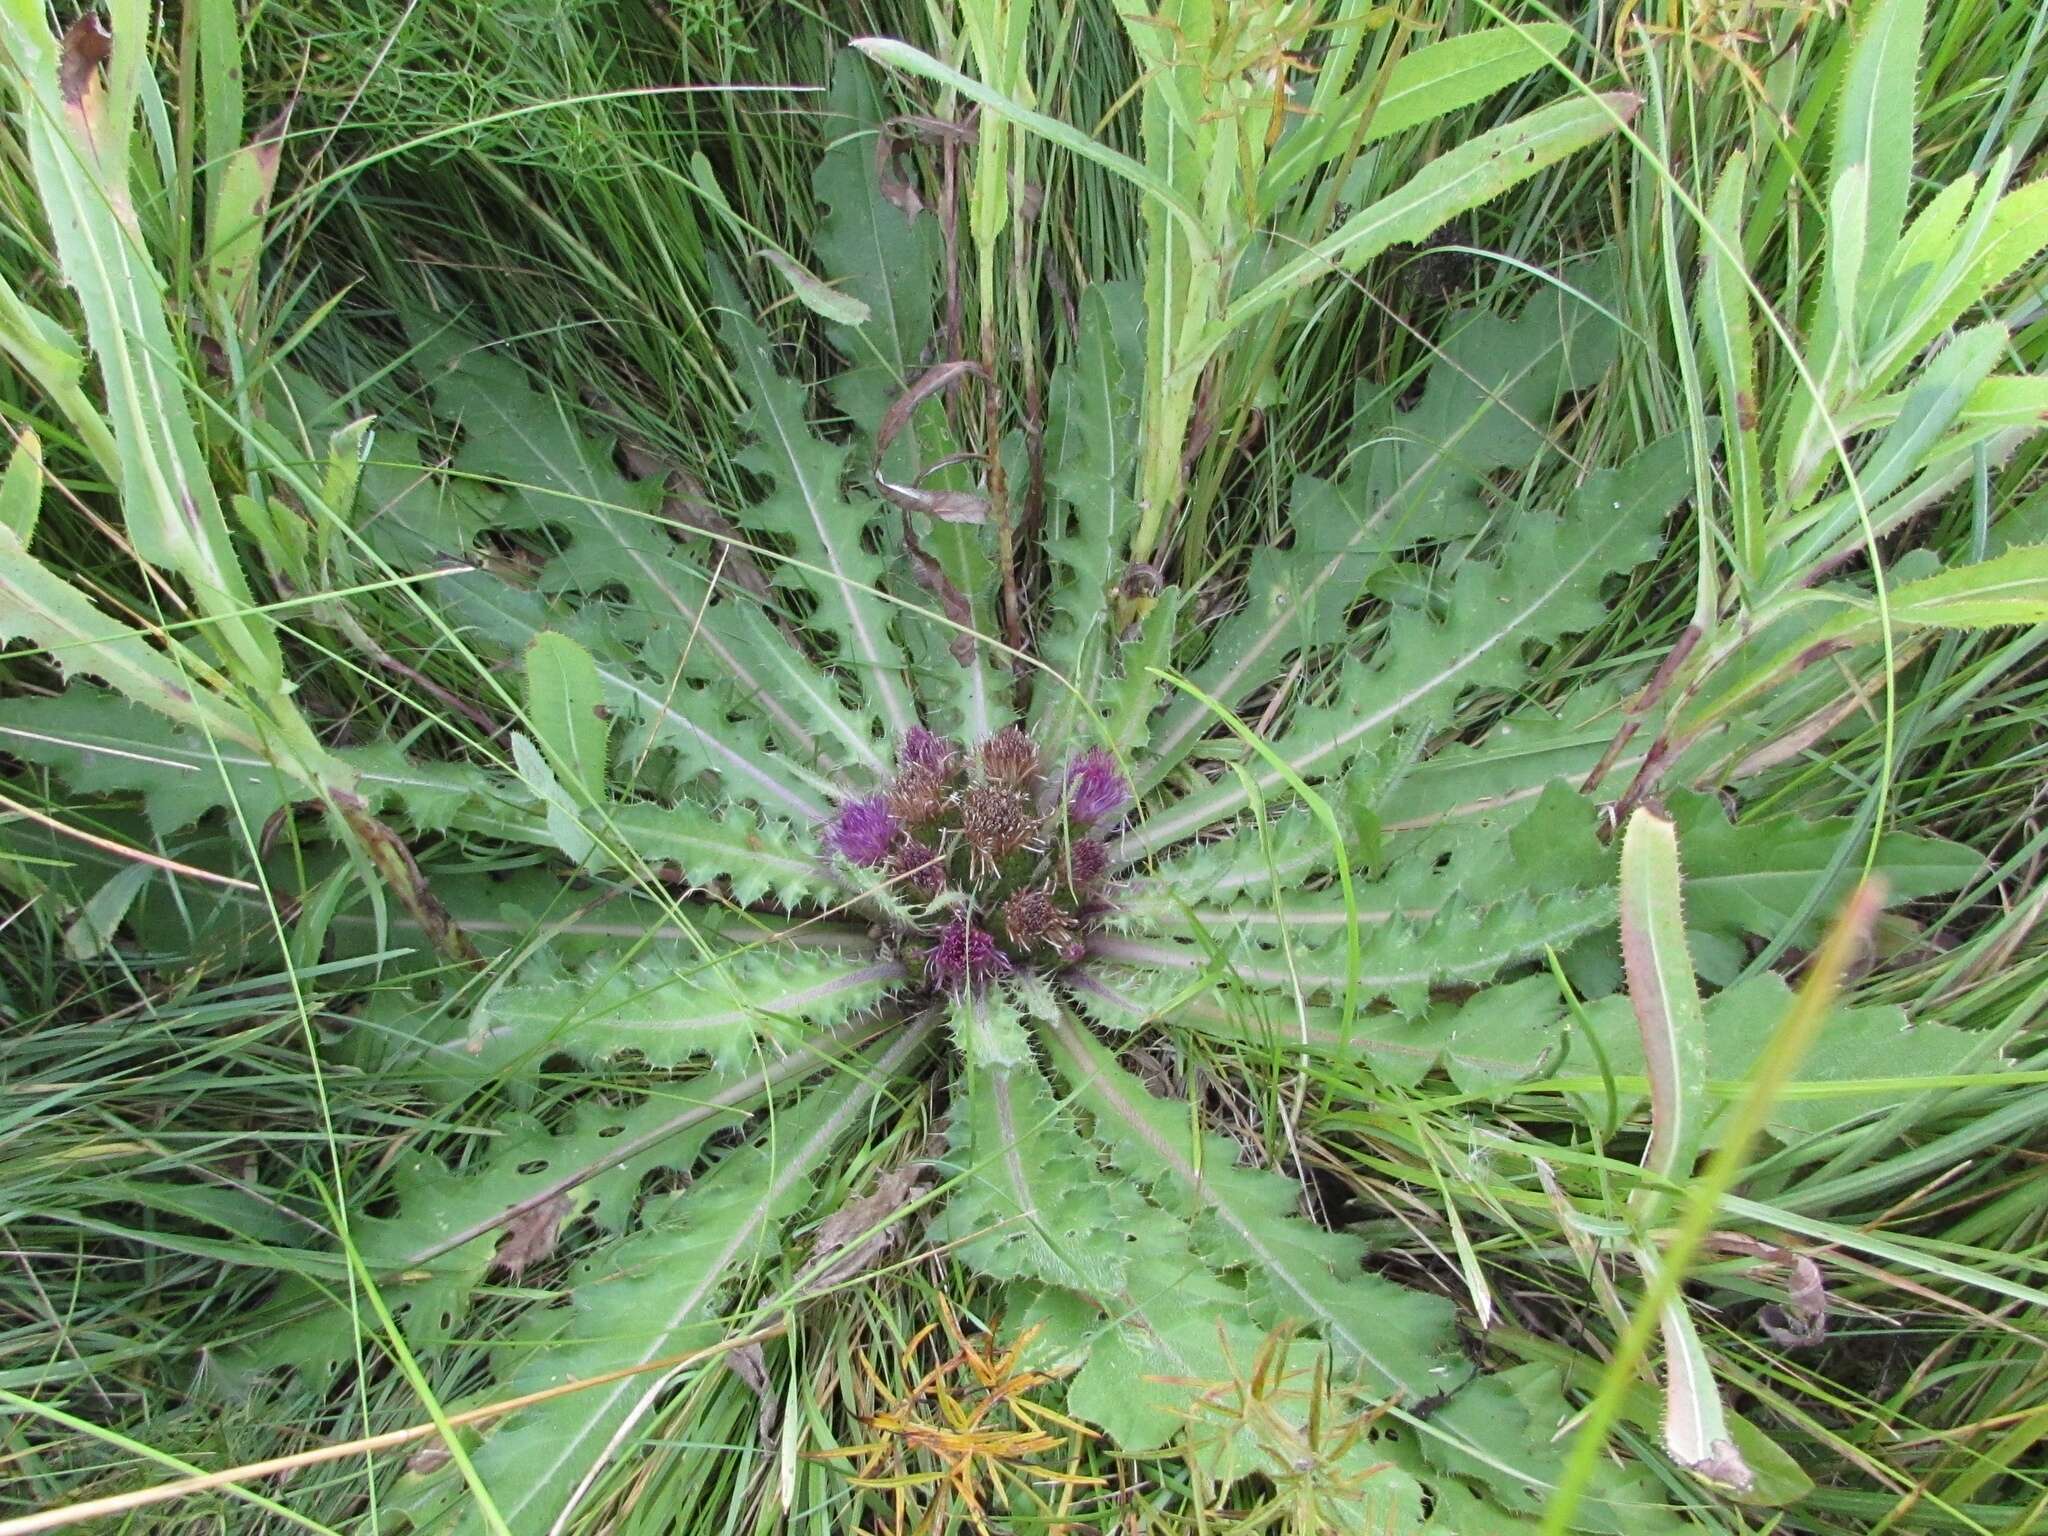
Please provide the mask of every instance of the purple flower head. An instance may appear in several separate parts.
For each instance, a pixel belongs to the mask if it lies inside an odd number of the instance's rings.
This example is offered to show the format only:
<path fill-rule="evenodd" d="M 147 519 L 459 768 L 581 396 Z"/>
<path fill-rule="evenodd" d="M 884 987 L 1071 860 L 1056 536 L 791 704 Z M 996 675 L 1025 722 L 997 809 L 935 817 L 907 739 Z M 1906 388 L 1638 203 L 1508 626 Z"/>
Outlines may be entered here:
<path fill-rule="evenodd" d="M 1014 963 L 997 945 L 993 935 L 985 929 L 975 926 L 965 913 L 956 916 L 941 932 L 926 960 L 926 977 L 935 988 L 950 992 L 981 992 L 993 979 L 1010 974 L 1014 969 Z"/>
<path fill-rule="evenodd" d="M 853 863 L 866 867 L 878 867 L 887 861 L 898 834 L 898 824 L 884 797 L 848 801 L 840 810 L 826 836 L 827 847 Z"/>
<path fill-rule="evenodd" d="M 958 763 L 959 753 L 955 745 L 920 726 L 913 726 L 904 736 L 898 751 L 899 766 L 905 769 L 922 769 L 942 779 L 950 777 Z"/>
<path fill-rule="evenodd" d="M 936 896 L 945 886 L 945 867 L 942 856 L 933 848 L 913 838 L 905 838 L 897 847 L 892 857 L 892 871 L 901 879 L 906 890 L 929 899 Z"/>
<path fill-rule="evenodd" d="M 1090 825 L 1121 812 L 1132 802 L 1130 785 L 1111 754 L 1096 747 L 1076 757 L 1069 766 L 1066 778 L 1069 816 L 1079 824 Z"/>
<path fill-rule="evenodd" d="M 1101 881 L 1107 873 L 1110 861 L 1108 849 L 1105 845 L 1092 839 L 1077 839 L 1071 843 L 1067 850 L 1065 873 L 1068 884 L 1075 892 L 1084 891 Z"/>
<path fill-rule="evenodd" d="M 948 776 L 921 764 L 912 763 L 904 767 L 893 782 L 887 794 L 888 804 L 895 815 L 913 828 L 930 828 L 946 814 L 950 804 Z"/>

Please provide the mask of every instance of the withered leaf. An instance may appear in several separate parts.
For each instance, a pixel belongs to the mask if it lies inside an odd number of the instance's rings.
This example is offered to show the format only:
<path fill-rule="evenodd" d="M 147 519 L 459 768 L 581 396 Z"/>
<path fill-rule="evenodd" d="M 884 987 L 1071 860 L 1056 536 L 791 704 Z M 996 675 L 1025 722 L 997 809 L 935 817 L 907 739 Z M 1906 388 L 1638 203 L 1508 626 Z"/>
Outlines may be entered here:
<path fill-rule="evenodd" d="M 491 1269 L 517 1282 L 530 1266 L 549 1257 L 556 1247 L 562 1222 L 570 1206 L 569 1196 L 561 1194 L 519 1212 L 504 1224 L 504 1235 L 492 1258 Z"/>
<path fill-rule="evenodd" d="M 987 370 L 979 363 L 971 360 L 955 359 L 926 368 L 889 406 L 878 425 L 876 435 L 876 452 L 878 457 L 886 452 L 908 423 L 918 406 L 933 395 L 956 384 L 962 378 L 970 376 L 987 378 Z"/>
<path fill-rule="evenodd" d="M 820 1223 L 814 1242 L 811 1271 L 806 1280 L 813 1290 L 839 1283 L 880 1265 L 894 1249 L 901 1235 L 900 1222 L 892 1220 L 909 1201 L 926 1172 L 922 1164 L 911 1164 L 881 1176 L 870 1193 L 849 1202 Z"/>
<path fill-rule="evenodd" d="M 94 83 L 98 71 L 111 57 L 112 37 L 96 13 L 88 11 L 79 16 L 64 33 L 61 44 L 59 71 L 60 91 L 67 106 L 78 107 Z"/>
<path fill-rule="evenodd" d="M 728 1352 L 724 1357 L 725 1365 L 754 1392 L 759 1405 L 758 1430 L 764 1444 L 771 1440 L 778 1424 L 782 1405 L 781 1399 L 773 1391 L 768 1378 L 764 1355 L 760 1343 L 752 1343 Z"/>

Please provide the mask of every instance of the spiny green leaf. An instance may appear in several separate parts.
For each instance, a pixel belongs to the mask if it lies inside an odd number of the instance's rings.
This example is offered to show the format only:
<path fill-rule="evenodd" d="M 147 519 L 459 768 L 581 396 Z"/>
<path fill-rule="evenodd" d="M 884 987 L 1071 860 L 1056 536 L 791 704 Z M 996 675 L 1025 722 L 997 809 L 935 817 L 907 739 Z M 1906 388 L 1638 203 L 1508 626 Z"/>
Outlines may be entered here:
<path fill-rule="evenodd" d="M 1565 52 L 1576 40 L 1570 28 L 1559 23 L 1537 23 L 1521 26 L 1487 28 L 1444 39 L 1407 52 L 1391 68 L 1361 143 L 1371 143 L 1462 109 L 1544 68 L 1553 56 Z M 1368 89 L 1376 83 L 1369 78 L 1363 83 Z"/>
<path fill-rule="evenodd" d="M 1439 1300 L 1366 1274 L 1359 1267 L 1363 1243 L 1297 1216 L 1301 1187 L 1283 1176 L 1240 1165 L 1236 1145 L 1192 1126 L 1185 1109 L 1154 1098 L 1070 1017 L 1040 1028 L 1039 1036 L 1113 1162 L 1143 1185 L 1161 1207 L 1187 1215 L 1204 1255 L 1218 1268 L 1242 1268 L 1255 1315 L 1268 1327 L 1290 1319 L 1313 1326 L 1346 1365 L 1366 1369 L 1383 1390 L 1429 1396 L 1432 1367 L 1450 1340 L 1450 1310 Z"/>
<path fill-rule="evenodd" d="M 780 1228 L 809 1198 L 815 1173 L 880 1092 L 887 1091 L 926 1045 L 929 1026 L 912 1023 L 882 1047 L 777 1114 L 754 1143 L 729 1155 L 703 1180 L 644 1209 L 640 1227 L 627 1238 L 596 1251 L 570 1275 L 567 1308 L 535 1307 L 506 1346 L 498 1396 L 514 1396 L 569 1380 L 645 1365 L 713 1343 L 722 1335 L 717 1311 L 749 1269 L 774 1255 Z M 616 1448 L 623 1430 L 647 1412 L 669 1383 L 665 1372 L 631 1375 L 522 1411 L 492 1428 L 475 1459 L 515 1536 L 540 1536 L 563 1519 Z M 475 1523 L 471 1509 L 459 1529 Z"/>
<path fill-rule="evenodd" d="M 1624 831 L 1621 859 L 1621 937 L 1630 998 L 1650 1082 L 1652 1126 L 1642 1165 L 1663 1184 L 1679 1184 L 1691 1175 L 1705 1130 L 1707 1036 L 1692 961 L 1686 946 L 1677 837 L 1671 822 L 1645 809 L 1636 810 Z M 1667 1197 L 1645 1187 L 1632 1203 L 1643 1225 L 1653 1224 Z"/>
<path fill-rule="evenodd" d="M 44 649 L 59 671 L 97 676 L 130 698 L 171 719 L 203 731 L 217 739 L 253 747 L 263 739 L 256 723 L 147 641 L 141 633 L 97 611 L 80 592 L 29 555 L 12 529 L 0 526 L 0 639 L 25 639 Z"/>
<path fill-rule="evenodd" d="M 1627 91 L 1561 100 L 1467 139 L 1440 154 L 1399 187 L 1354 214 L 1327 237 L 1234 297 L 1204 345 L 1208 353 L 1221 346 L 1230 333 L 1301 288 L 1336 270 L 1352 271 L 1397 243 L 1422 241 L 1457 215 L 1484 204 L 1543 169 L 1601 139 L 1632 118 L 1640 99 Z"/>
<path fill-rule="evenodd" d="M 107 416 L 117 448 L 123 520 L 138 558 L 184 578 L 208 624 L 247 683 L 261 695 L 274 695 L 284 679 L 274 628 L 256 612 L 203 451 L 165 309 L 163 278 L 147 258 L 125 173 L 140 71 L 146 56 L 147 23 L 140 24 L 114 48 L 115 77 L 128 83 L 108 90 L 94 131 L 60 97 L 58 48 L 41 6 L 9 0 L 0 7 L 0 39 L 5 41 L 18 107 L 16 118 L 64 276 L 79 302 L 106 391 Z"/>
<path fill-rule="evenodd" d="M 1002 985 L 992 985 L 980 991 L 970 989 L 953 998 L 947 1009 L 951 1034 L 962 1059 L 972 1071 L 996 1071 L 1020 1067 L 1029 1061 L 1029 1048 L 1022 1024 L 1022 1011 Z"/>
<path fill-rule="evenodd" d="M 1300 776 L 1312 781 L 1340 776 L 1364 755 L 1387 748 L 1400 733 L 1421 731 L 1447 720 L 1468 688 L 1514 683 L 1522 674 L 1522 648 L 1591 627 L 1602 616 L 1601 585 L 1609 575 L 1631 569 L 1654 553 L 1661 524 L 1691 486 L 1683 439 L 1673 436 L 1646 449 L 1624 469 L 1598 472 L 1585 481 L 1561 519 L 1526 512 L 1518 517 L 1496 559 L 1473 559 L 1457 567 L 1445 587 L 1442 616 L 1409 609 L 1396 614 L 1368 660 L 1352 660 L 1338 677 L 1332 702 L 1301 712 L 1272 745 Z M 1253 791 L 1241 778 L 1227 777 L 1147 818 L 1123 843 L 1123 856 L 1134 859 L 1157 852 L 1244 809 Z M 1284 776 L 1266 765 L 1248 772 L 1257 793 L 1271 799 L 1285 794 Z"/>
<path fill-rule="evenodd" d="M 884 137 L 895 132 L 868 65 L 848 52 L 836 60 L 830 101 L 832 141 L 813 174 L 812 191 L 825 210 L 813 238 L 819 266 L 839 291 L 868 304 L 875 318 L 863 327 L 827 326 L 827 334 L 846 365 L 826 384 L 828 393 L 872 453 L 887 413 L 931 360 L 943 246 L 938 218 L 904 197 L 905 182 L 893 202 L 883 186 Z M 988 648 L 948 626 L 904 614 L 897 619 L 897 635 L 921 676 L 926 724 L 939 726 L 950 707 L 952 728 L 973 739 L 990 735 L 1010 720 L 1005 673 Z M 975 635 L 995 636 L 995 567 L 989 551 L 989 529 L 968 523 L 923 521 L 914 534 L 966 608 L 956 619 Z M 973 467 L 963 463 L 939 468 L 962 451 L 947 414 L 936 398 L 917 408 L 880 462 L 856 467 L 939 492 L 976 490 Z M 914 609 L 931 609 L 935 602 L 900 558 L 890 569 L 889 592 Z"/>
<path fill-rule="evenodd" d="M 4 475 L 0 475 L 0 525 L 11 531 L 24 550 L 31 546 L 40 511 L 43 491 L 43 464 L 40 438 L 34 430 L 25 427 L 20 429 L 14 448 L 8 459 Z"/>
<path fill-rule="evenodd" d="M 1246 583 L 1247 605 L 1221 623 L 1191 681 L 1232 708 L 1284 669 L 1293 654 L 1338 642 L 1348 632 L 1344 620 L 1379 563 L 1394 552 L 1473 533 L 1488 517 L 1482 491 L 1492 470 L 1524 467 L 1544 448 L 1544 429 L 1564 395 L 1595 382 L 1615 356 L 1618 329 L 1601 308 L 1613 294 L 1612 272 L 1592 263 L 1566 268 L 1563 291 L 1531 300 L 1515 318 L 1483 310 L 1470 314 L 1444 339 L 1418 402 L 1405 412 L 1384 403 L 1363 408 L 1348 439 L 1345 472 L 1333 482 L 1303 475 L 1292 489 L 1291 542 L 1255 550 Z M 1141 787 L 1161 779 L 1215 722 L 1196 698 L 1177 695 L 1156 726 Z"/>
<path fill-rule="evenodd" d="M 712 578 L 684 555 L 653 511 L 654 486 L 627 482 L 577 427 L 560 401 L 534 390 L 517 365 L 451 333 L 424 347 L 437 408 L 462 426 L 463 442 L 455 466 L 497 490 L 485 513 L 496 528 L 529 531 L 561 542 L 540 573 L 540 593 L 582 595 L 573 619 L 553 616 L 538 596 L 495 578 L 433 584 L 453 623 L 480 631 L 514 654 L 551 628 L 573 633 L 595 659 L 606 703 L 627 720 L 618 749 L 620 762 L 637 762 L 652 744 L 674 747 L 688 772 L 714 771 L 724 791 L 786 815 L 813 818 L 824 814 L 831 780 L 811 766 L 822 753 L 800 710 L 831 693 L 793 654 L 774 669 L 748 665 L 759 654 L 758 631 L 731 639 L 735 608 L 711 600 Z M 441 506 L 430 498 L 423 511 L 440 535 L 461 532 L 470 501 Z M 622 610 L 598 599 L 613 586 L 624 588 L 632 601 Z M 733 720 L 725 689 L 749 701 L 743 721 Z M 386 483 L 381 473 L 365 473 L 368 494 L 375 496 Z M 679 671 L 710 684 L 675 682 Z M 768 741 L 780 740 L 789 750 L 771 754 Z"/>
<path fill-rule="evenodd" d="M 1903 230 L 1913 168 L 1916 82 L 1927 0 L 1879 0 L 1866 11 L 1849 63 L 1837 113 L 1832 171 L 1837 178 L 1860 167 L 1865 177 L 1867 215 L 1863 221 L 1868 254 L 1857 252 L 1859 263 L 1874 268 L 1888 259 Z"/>
<path fill-rule="evenodd" d="M 1127 1260 L 1116 1240 L 1118 1228 L 1093 1157 L 1075 1133 L 1067 1113 L 1055 1104 L 1037 1066 L 1027 1055 L 1008 1069 L 969 1068 L 964 1078 L 964 1104 L 957 1086 L 949 1155 L 961 1179 L 932 1229 L 933 1242 L 953 1243 L 967 1263 L 999 1280 L 1029 1279 L 1097 1296 L 1114 1293 L 1121 1286 Z"/>
<path fill-rule="evenodd" d="M 1054 374 L 1045 452 L 1046 478 L 1055 496 L 1043 546 L 1056 574 L 1048 595 L 1049 614 L 1039 629 L 1037 653 L 1071 688 L 1045 676 L 1034 683 L 1035 727 L 1052 751 L 1092 730 L 1082 719 L 1115 661 L 1113 584 L 1117 577 L 1116 563 L 1135 522 L 1135 395 L 1124 370 L 1125 337 L 1132 337 L 1140 308 L 1128 293 L 1111 286 L 1092 288 L 1083 300 L 1080 342 L 1076 354 Z"/>
<path fill-rule="evenodd" d="M 637 959 L 566 972 L 543 958 L 481 1002 L 462 1039 L 451 1039 L 446 1049 L 467 1051 L 475 1068 L 486 1073 L 530 1071 L 554 1051 L 597 1064 L 631 1051 L 657 1068 L 671 1068 L 700 1057 L 735 1063 L 764 1041 L 791 1041 L 872 1008 L 903 981 L 903 967 L 892 959 L 849 960 L 780 952 L 772 947 L 739 956 L 700 940 L 700 945 L 655 945 Z"/>
<path fill-rule="evenodd" d="M 838 660 L 878 708 L 890 734 L 899 740 L 918 719 L 904 673 L 904 653 L 894 633 L 894 611 L 879 595 L 885 562 L 865 546 L 864 538 L 880 519 L 880 506 L 869 497 L 850 497 L 840 488 L 846 451 L 819 438 L 807 420 L 802 392 L 774 368 L 766 339 L 755 324 L 729 307 L 721 328 L 750 405 L 742 420 L 754 443 L 739 455 L 742 464 L 774 488 L 763 500 L 737 514 L 741 525 L 787 541 L 793 558 L 774 573 L 777 583 L 807 589 L 820 605 L 816 631 L 835 638 Z M 737 295 L 726 293 L 729 306 L 737 304 Z"/>

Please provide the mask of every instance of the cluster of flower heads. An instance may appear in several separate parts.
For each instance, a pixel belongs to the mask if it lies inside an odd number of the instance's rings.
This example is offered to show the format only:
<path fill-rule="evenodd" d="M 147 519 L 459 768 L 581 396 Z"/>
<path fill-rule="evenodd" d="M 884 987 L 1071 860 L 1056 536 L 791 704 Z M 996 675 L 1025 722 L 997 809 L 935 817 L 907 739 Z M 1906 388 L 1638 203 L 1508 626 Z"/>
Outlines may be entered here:
<path fill-rule="evenodd" d="M 1019 728 L 1005 729 L 969 750 L 916 726 L 899 745 L 896 776 L 883 794 L 846 802 L 825 833 L 829 851 L 877 874 L 929 916 L 936 929 L 910 922 L 897 937 L 933 991 L 974 992 L 1022 968 L 1055 968 L 1073 963 L 1084 954 L 1083 934 L 1107 909 L 1103 892 L 1111 858 L 1102 837 L 1133 804 L 1130 784 L 1109 753 L 1097 748 L 1077 754 L 1055 780 L 1044 773 L 1035 743 Z"/>

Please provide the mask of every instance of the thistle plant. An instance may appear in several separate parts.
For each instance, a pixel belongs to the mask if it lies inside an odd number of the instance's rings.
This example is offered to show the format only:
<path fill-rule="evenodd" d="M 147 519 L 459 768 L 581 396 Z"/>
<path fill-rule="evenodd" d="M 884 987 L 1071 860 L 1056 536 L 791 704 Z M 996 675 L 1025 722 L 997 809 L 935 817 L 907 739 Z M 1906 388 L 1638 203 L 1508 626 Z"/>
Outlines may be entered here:
<path fill-rule="evenodd" d="M 1661 735 L 1650 670 L 1622 668 L 1532 702 L 1554 648 L 1595 630 L 1655 559 L 1700 481 L 1688 431 L 1614 457 L 1557 454 L 1552 432 L 1619 354 L 1617 273 L 1599 257 L 1567 263 L 1553 287 L 1454 314 L 1418 391 L 1363 384 L 1338 444 L 1291 479 L 1270 540 L 1210 573 L 1156 569 L 1143 499 L 1150 343 L 1136 290 L 1107 284 L 1081 294 L 1037 423 L 958 402 L 1000 382 L 945 349 L 942 231 L 903 176 L 873 80 L 855 63 L 840 73 L 815 191 L 824 211 L 789 329 L 771 336 L 734 279 L 718 293 L 752 499 L 704 506 L 681 475 L 626 477 L 614 449 L 500 350 L 417 319 L 418 433 L 350 431 L 341 402 L 286 368 L 243 428 L 251 560 L 280 592 L 400 591 L 424 648 L 468 666 L 468 699 L 423 673 L 426 723 L 483 717 L 459 762 L 412 739 L 322 749 L 355 796 L 406 830 L 400 860 L 466 942 L 418 955 L 422 918 L 362 910 L 365 886 L 313 836 L 245 844 L 255 872 L 291 897 L 289 922 L 227 890 L 127 890 L 130 933 L 173 922 L 238 950 L 277 937 L 363 991 L 323 1050 L 338 1067 L 392 1073 L 483 1136 L 402 1139 L 332 1212 L 345 1264 L 316 1231 L 231 1351 L 209 1359 L 204 1387 L 258 1394 L 289 1378 L 342 1406 L 356 1375 L 455 1360 L 482 1401 L 592 1383 L 519 1409 L 383 1490 L 419 1525 L 553 1530 L 589 1499 L 625 1438 L 722 1339 L 791 1350 L 848 1284 L 886 1284 L 890 1265 L 952 1266 L 1031 1377 L 1123 1454 L 1186 1453 L 1208 1483 L 1262 1475 L 1369 1531 L 1500 1528 L 1531 1520 L 1564 1467 L 1555 1437 L 1576 1407 L 1554 1362 L 1468 1352 L 1449 1268 L 1396 1272 L 1397 1231 L 1306 1199 L 1302 1148 L 1213 1113 L 1233 1055 L 1364 1066 L 1390 1101 L 1437 1074 L 1480 1107 L 1560 1076 L 1605 1084 L 1613 1134 L 1637 1111 L 1652 1046 L 1621 988 L 1615 802 L 1656 798 L 1685 854 L 1690 906 L 1658 908 L 1715 991 L 1690 1042 L 1715 1080 L 1740 1079 L 1789 993 L 1772 974 L 1743 975 L 1752 942 L 1810 944 L 1846 878 L 1830 827 L 1778 815 L 1731 821 L 1720 792 L 1838 722 L 1839 684 L 1806 667 L 1678 740 Z M 238 847 L 219 830 L 285 824 L 302 790 L 259 726 L 216 732 L 194 706 L 170 712 L 121 660 L 156 648 L 99 614 L 66 642 L 81 682 L 0 706 L 10 750 L 79 787 L 127 795 L 185 863 Z M 1935 573 L 1892 592 L 1892 619 L 1933 630 L 2042 617 L 2040 552 L 2020 549 L 1995 568 Z M 1808 1073 L 1854 1077 L 1868 1052 L 1948 1060 L 1956 1041 L 1887 1009 L 1848 1014 Z M 1603 1462 L 1576 1519 L 1588 1531 L 1679 1528 L 1661 1468 Z M 827 1218 L 839 1157 L 894 1105 L 944 1133 Z M 1955 846 L 1888 832 L 1872 855 L 1900 901 L 1960 885 L 1977 861 Z M 0 633 L 57 645 L 45 572 L 25 561 L 0 576 Z M 1021 485 L 1042 428 L 1039 524 L 1023 545 L 986 494 L 995 465 Z M 433 882 L 442 840 L 516 852 L 540 872 Z M 1804 1099 L 1767 1127 L 1782 1142 L 1825 1133 L 1872 1108 L 1848 1093 Z M 1850 624 L 1824 637 L 1851 672 L 1890 664 L 1879 636 Z M 570 1228 L 587 1235 L 544 1292 L 491 1284 L 522 1276 Z M 477 1345 L 478 1297 L 496 1288 L 514 1320 Z M 317 602 L 297 622 L 336 650 L 351 633 Z M 567 1057 L 608 1091 L 560 1093 L 551 1065 Z M 1275 1389 L 1204 1398 L 1251 1363 Z M 1326 1448 L 1329 1465 L 1280 1467 L 1280 1445 Z"/>

